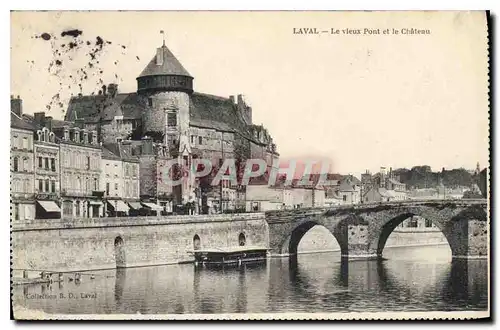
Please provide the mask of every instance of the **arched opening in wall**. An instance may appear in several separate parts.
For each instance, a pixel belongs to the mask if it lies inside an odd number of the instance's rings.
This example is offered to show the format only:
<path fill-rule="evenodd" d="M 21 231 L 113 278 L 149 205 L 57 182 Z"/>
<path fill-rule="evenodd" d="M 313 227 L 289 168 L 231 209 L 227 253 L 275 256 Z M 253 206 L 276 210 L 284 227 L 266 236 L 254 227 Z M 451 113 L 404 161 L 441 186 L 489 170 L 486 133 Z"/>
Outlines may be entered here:
<path fill-rule="evenodd" d="M 122 268 L 126 267 L 126 258 L 125 251 L 124 242 L 121 236 L 117 236 L 114 241 L 114 248 L 115 256 L 116 268 Z"/>
<path fill-rule="evenodd" d="M 314 221 L 307 221 L 296 226 L 288 236 L 284 240 L 281 246 L 281 254 L 290 256 L 294 258 L 300 255 L 302 259 L 311 259 L 316 257 L 321 258 L 326 258 L 321 252 L 325 253 L 327 252 L 333 254 L 327 257 L 328 260 L 336 260 L 341 258 L 340 245 L 336 238 L 328 229 Z"/>
<path fill-rule="evenodd" d="M 330 231 L 325 227 L 321 225 L 314 225 L 303 235 L 298 244 L 297 249 L 297 253 L 302 254 L 306 253 L 325 252 L 340 252 L 340 246 L 336 239 Z"/>
<path fill-rule="evenodd" d="M 196 234 L 195 236 L 194 234 L 193 241 L 193 248 L 194 250 L 198 250 L 201 249 L 201 241 L 200 237 Z"/>
<path fill-rule="evenodd" d="M 446 236 L 443 234 L 441 226 L 435 223 L 430 219 L 426 219 L 420 216 L 409 214 L 403 214 L 391 220 L 382 227 L 381 236 L 378 243 L 377 253 L 387 259 L 398 260 L 404 260 L 449 261 L 452 257 L 452 252 Z"/>
<path fill-rule="evenodd" d="M 239 246 L 245 246 L 246 244 L 246 238 L 244 234 L 245 233 L 240 233 L 238 238 Z"/>

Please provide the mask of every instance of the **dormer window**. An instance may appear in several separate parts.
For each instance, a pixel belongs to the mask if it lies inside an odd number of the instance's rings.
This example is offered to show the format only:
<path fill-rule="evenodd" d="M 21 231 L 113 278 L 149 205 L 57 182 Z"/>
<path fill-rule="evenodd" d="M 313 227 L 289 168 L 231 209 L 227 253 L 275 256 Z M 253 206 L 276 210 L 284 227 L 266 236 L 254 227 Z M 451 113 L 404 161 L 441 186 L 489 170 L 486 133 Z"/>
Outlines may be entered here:
<path fill-rule="evenodd" d="M 88 141 L 88 132 L 84 131 L 83 136 L 83 141 L 84 143 L 88 143 L 89 139 Z"/>
<path fill-rule="evenodd" d="M 79 143 L 80 141 L 80 134 L 79 130 L 75 129 L 74 132 L 74 142 L 75 142 Z"/>
<path fill-rule="evenodd" d="M 69 130 L 66 128 L 64 128 L 64 140 L 67 140 L 65 141 L 69 140 Z"/>
<path fill-rule="evenodd" d="M 92 144 L 96 145 L 97 143 L 97 133 L 98 132 L 94 131 L 92 133 Z"/>

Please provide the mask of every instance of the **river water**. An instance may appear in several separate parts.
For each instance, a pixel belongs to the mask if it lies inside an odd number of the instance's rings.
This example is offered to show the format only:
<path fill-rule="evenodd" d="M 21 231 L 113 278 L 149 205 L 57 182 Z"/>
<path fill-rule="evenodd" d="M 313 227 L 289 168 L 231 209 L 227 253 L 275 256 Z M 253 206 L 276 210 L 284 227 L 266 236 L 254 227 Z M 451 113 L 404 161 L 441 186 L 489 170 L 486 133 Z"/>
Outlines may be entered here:
<path fill-rule="evenodd" d="M 488 310 L 488 266 L 486 260 L 452 261 L 450 249 L 447 245 L 385 248 L 383 261 L 358 261 L 342 262 L 339 252 L 301 254 L 295 259 L 283 258 L 279 259 L 271 258 L 265 264 L 213 269 L 196 267 L 192 264 L 172 265 L 93 272 L 95 279 L 85 275 L 80 283 L 68 282 L 43 285 L 18 286 L 14 288 L 14 304 L 31 309 L 60 314 L 112 314 L 221 313 L 318 312 L 435 311 Z M 308 247 L 316 250 L 319 244 L 315 243 Z M 328 243 L 321 246 L 331 248 L 331 242 L 326 239 Z"/>

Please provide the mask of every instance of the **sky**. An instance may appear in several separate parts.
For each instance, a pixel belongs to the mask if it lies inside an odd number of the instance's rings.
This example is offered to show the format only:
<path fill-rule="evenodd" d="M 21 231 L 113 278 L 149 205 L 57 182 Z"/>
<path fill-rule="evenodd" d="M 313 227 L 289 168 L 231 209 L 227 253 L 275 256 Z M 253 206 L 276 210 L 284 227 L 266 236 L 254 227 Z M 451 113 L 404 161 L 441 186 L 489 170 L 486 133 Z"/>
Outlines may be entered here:
<path fill-rule="evenodd" d="M 120 92 L 135 92 L 136 78 L 151 59 L 162 42 L 161 30 L 165 31 L 165 43 L 193 77 L 195 91 L 222 96 L 242 94 L 253 109 L 253 123 L 264 125 L 272 135 L 282 158 L 330 160 L 333 172 L 359 174 L 367 169 L 375 173 L 380 167 L 394 168 L 429 165 L 434 169 L 463 167 L 474 170 L 478 161 L 482 167 L 488 166 L 488 64 L 486 19 L 483 12 L 136 12 L 12 12 L 11 17 L 11 95 L 21 95 L 25 113 L 44 111 L 56 118 L 63 118 L 70 95 L 96 93 L 102 84 L 117 83 Z M 321 31 L 340 30 L 340 34 L 295 34 L 299 28 L 316 28 Z M 366 29 L 379 30 L 381 34 L 342 34 L 342 29 Z M 428 29 L 430 35 L 403 35 L 402 28 Z M 60 33 L 73 29 L 83 31 L 77 38 Z M 383 34 L 383 29 L 398 30 L 399 34 Z"/>

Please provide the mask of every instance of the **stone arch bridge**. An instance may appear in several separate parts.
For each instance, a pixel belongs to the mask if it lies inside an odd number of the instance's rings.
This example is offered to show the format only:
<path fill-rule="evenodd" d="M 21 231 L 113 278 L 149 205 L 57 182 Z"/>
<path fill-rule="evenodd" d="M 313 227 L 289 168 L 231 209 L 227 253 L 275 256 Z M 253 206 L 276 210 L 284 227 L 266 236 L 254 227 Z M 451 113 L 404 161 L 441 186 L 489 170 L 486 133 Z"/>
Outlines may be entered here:
<path fill-rule="evenodd" d="M 441 200 L 437 201 L 417 201 L 391 202 L 380 204 L 363 204 L 330 208 L 321 208 L 299 209 L 287 211 L 272 211 L 266 212 L 266 218 L 269 228 L 269 247 L 272 255 L 296 255 L 298 244 L 305 233 L 315 225 L 322 225 L 330 231 L 339 243 L 342 257 L 368 259 L 381 257 L 386 241 L 393 230 L 404 220 L 415 215 L 431 220 L 442 232 L 446 238 L 451 249 L 453 258 L 486 258 L 488 254 L 488 213 L 486 200 L 460 200 L 454 201 Z"/>

